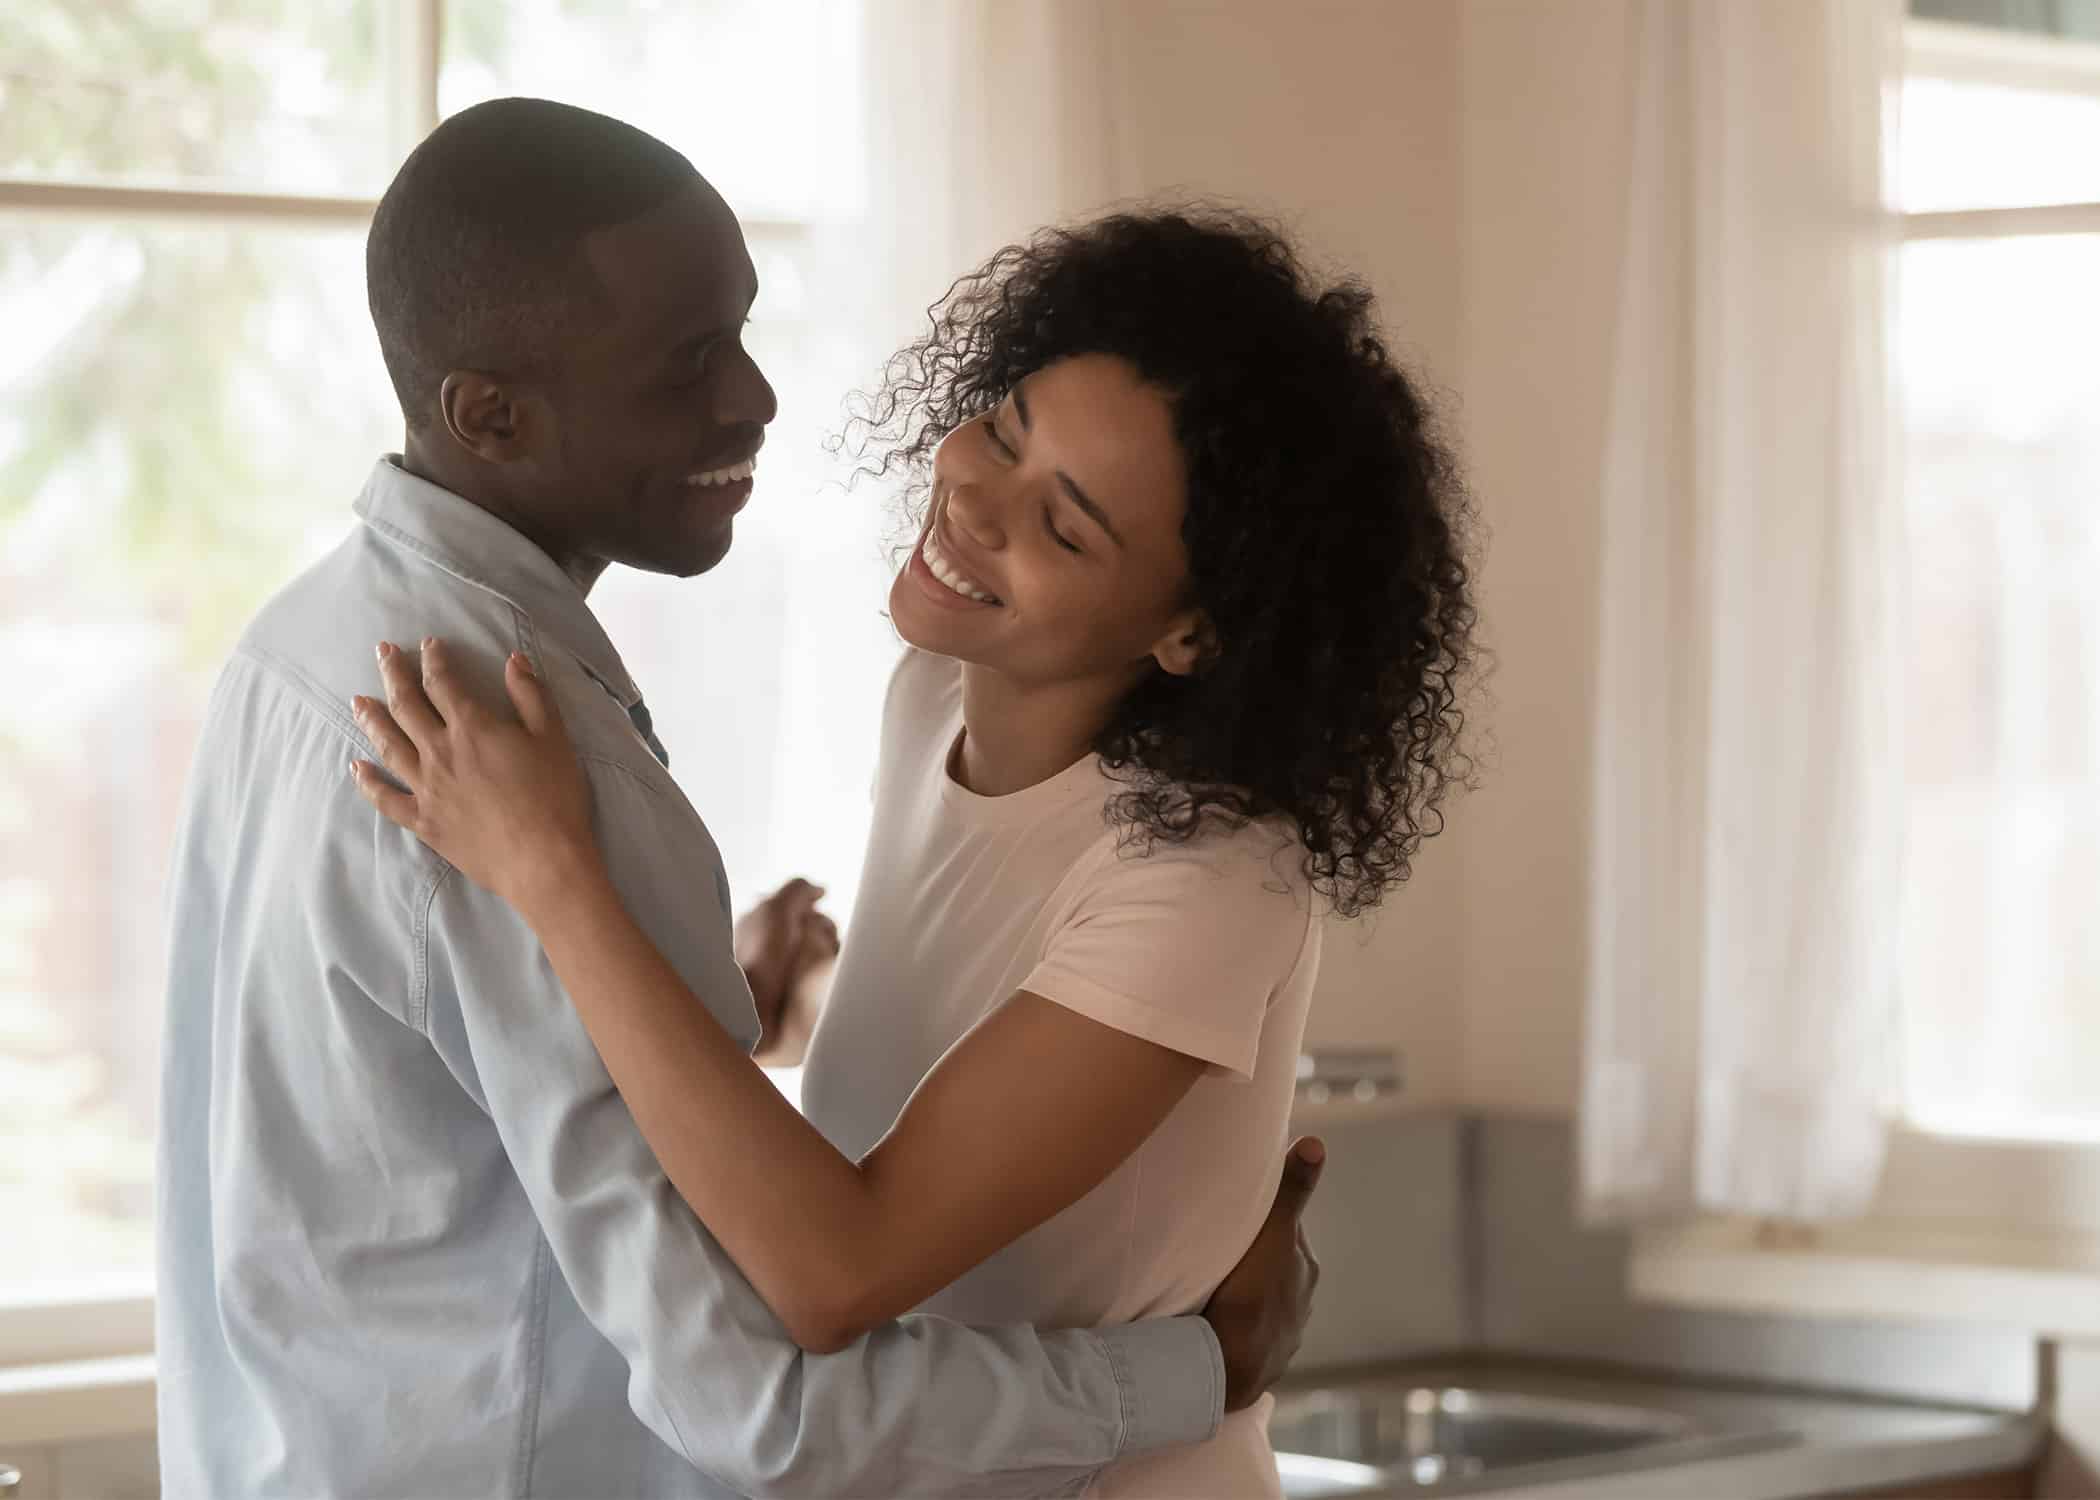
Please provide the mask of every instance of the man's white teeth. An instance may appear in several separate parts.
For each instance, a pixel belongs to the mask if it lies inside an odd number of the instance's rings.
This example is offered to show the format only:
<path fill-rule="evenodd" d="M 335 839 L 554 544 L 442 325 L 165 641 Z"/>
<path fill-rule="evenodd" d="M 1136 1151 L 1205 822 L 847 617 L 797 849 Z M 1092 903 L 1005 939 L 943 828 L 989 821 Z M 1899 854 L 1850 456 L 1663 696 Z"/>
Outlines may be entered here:
<path fill-rule="evenodd" d="M 922 547 L 922 554 L 929 570 L 942 583 L 952 591 L 977 602 L 995 604 L 999 602 L 996 597 L 975 586 L 940 550 L 933 533 L 929 530 Z"/>
<path fill-rule="evenodd" d="M 689 475 L 685 482 L 690 486 L 700 487 L 720 485 L 737 482 L 750 477 L 756 470 L 756 455 L 739 463 L 722 468 Z"/>

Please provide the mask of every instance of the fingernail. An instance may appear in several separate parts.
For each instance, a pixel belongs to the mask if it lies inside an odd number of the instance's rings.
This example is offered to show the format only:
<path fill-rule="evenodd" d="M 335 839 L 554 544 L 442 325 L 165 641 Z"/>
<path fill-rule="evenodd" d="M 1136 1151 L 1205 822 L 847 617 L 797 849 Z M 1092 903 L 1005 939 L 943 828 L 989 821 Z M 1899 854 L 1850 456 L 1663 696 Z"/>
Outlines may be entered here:
<path fill-rule="evenodd" d="M 1301 1159 L 1310 1164 L 1318 1164 L 1324 1160 L 1325 1153 L 1324 1144 L 1317 1140 L 1308 1140 L 1301 1145 L 1300 1152 Z"/>
<path fill-rule="evenodd" d="M 393 647 L 389 642 L 381 641 L 375 646 L 375 656 L 383 663 L 392 653 Z"/>
<path fill-rule="evenodd" d="M 436 650 L 438 643 L 435 637 L 426 635 L 421 641 L 421 648 L 425 653 Z"/>

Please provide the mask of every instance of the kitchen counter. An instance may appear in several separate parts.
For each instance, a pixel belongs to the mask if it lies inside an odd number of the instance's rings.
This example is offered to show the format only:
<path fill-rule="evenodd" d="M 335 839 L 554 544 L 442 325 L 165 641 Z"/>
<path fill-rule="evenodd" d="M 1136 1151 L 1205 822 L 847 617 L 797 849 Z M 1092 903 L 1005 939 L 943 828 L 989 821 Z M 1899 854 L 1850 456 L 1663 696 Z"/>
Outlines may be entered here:
<path fill-rule="evenodd" d="M 1320 1392 L 1398 1391 L 1447 1388 L 1664 1414 L 1684 1421 L 1695 1435 L 1638 1449 L 1420 1483 L 1398 1477 L 1354 1494 L 1378 1497 L 1485 1494 L 1524 1500 L 1676 1500 L 1693 1495 L 1721 1500 L 1767 1500 L 1876 1491 L 1969 1474 L 2017 1468 L 2034 1460 L 2046 1434 L 2046 1420 L 2034 1414 L 1923 1405 L 1838 1395 L 1487 1357 L 1462 1357 L 1306 1373 L 1279 1385 L 1276 1439 L 1280 1451 L 1291 1447 L 1284 1426 L 1293 1398 Z"/>

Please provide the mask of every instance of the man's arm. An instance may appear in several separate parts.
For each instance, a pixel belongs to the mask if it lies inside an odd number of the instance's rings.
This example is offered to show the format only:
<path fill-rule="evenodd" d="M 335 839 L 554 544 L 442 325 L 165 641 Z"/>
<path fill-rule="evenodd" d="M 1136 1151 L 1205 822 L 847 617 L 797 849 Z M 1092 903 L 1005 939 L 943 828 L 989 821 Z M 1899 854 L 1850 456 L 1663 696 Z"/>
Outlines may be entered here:
<path fill-rule="evenodd" d="M 978 1330 L 927 1317 L 890 1325 L 832 1356 L 800 1352 L 662 1175 L 531 934 L 505 904 L 449 870 L 434 890 L 426 932 L 429 983 L 456 1003 L 475 1078 L 578 1305 L 628 1360 L 633 1409 L 675 1450 L 725 1483 L 748 1494 L 1039 1494 L 1073 1487 L 1114 1458 L 1207 1438 L 1222 1412 L 1224 1365 L 1217 1341 L 1201 1319 L 1172 1319 L 1102 1331 Z M 715 883 L 716 855 L 686 807 L 607 761 L 590 767 L 602 846 L 624 898 L 730 1030 L 749 1036 L 754 1024 Z"/>

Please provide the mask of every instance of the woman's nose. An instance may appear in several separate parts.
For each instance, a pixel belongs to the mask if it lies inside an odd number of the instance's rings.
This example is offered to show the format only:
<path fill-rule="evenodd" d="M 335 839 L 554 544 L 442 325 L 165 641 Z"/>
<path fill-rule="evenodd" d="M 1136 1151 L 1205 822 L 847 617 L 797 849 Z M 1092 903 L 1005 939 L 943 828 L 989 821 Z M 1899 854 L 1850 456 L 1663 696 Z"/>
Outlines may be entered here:
<path fill-rule="evenodd" d="M 945 508 L 949 524 L 964 533 L 977 545 L 990 549 L 1003 545 L 1004 533 L 1000 500 L 991 487 L 975 482 L 963 482 L 950 488 Z"/>

